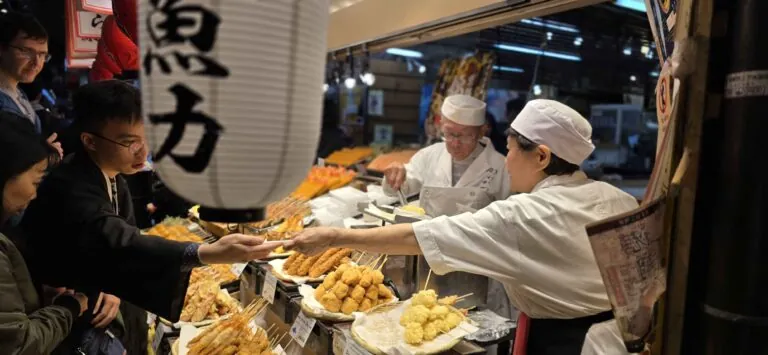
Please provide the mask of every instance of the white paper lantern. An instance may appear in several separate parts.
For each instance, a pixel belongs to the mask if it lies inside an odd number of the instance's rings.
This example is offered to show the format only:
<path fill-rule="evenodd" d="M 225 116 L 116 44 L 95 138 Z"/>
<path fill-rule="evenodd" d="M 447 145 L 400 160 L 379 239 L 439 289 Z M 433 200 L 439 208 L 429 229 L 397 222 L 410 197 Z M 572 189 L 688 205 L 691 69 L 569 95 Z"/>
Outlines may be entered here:
<path fill-rule="evenodd" d="M 321 126 L 322 88 L 325 67 L 327 26 L 329 14 L 329 0 L 143 0 L 139 10 L 141 55 L 143 59 L 141 82 L 144 115 L 156 170 L 166 185 L 185 198 L 207 207 L 221 209 L 249 209 L 262 207 L 289 194 L 304 178 L 314 158 Z"/>

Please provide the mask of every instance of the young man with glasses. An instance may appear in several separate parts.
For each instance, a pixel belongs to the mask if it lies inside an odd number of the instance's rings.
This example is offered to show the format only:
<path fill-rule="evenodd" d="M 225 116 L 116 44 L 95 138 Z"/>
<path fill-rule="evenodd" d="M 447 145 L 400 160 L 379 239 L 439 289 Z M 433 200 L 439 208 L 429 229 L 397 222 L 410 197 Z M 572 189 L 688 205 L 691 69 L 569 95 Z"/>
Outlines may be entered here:
<path fill-rule="evenodd" d="M 11 112 L 30 121 L 39 135 L 42 131 L 42 124 L 31 103 L 22 90 L 18 88 L 18 83 L 32 83 L 43 68 L 44 64 L 50 60 L 50 55 L 48 51 L 48 35 L 44 28 L 32 15 L 10 12 L 0 17 L 0 110 Z M 50 144 L 63 156 L 63 152 L 60 144 L 55 142 L 57 134 L 53 133 L 48 139 Z"/>
<path fill-rule="evenodd" d="M 235 234 L 224 237 L 212 244 L 180 243 L 142 234 L 136 226 L 131 195 L 123 175 L 135 174 L 144 167 L 148 154 L 139 91 L 122 81 L 111 80 L 88 84 L 75 93 L 73 100 L 76 115 L 74 127 L 79 133 L 81 146 L 47 177 L 38 190 L 38 197 L 28 208 L 21 224 L 28 239 L 29 265 L 34 279 L 56 287 L 63 286 L 80 290 L 97 301 L 101 292 L 111 294 L 169 320 L 178 321 L 182 307 L 191 269 L 206 264 L 245 262 L 266 257 L 279 243 L 265 242 L 258 237 Z M 94 325 L 103 324 L 101 318 L 94 318 Z M 114 299 L 102 297 L 104 302 L 116 303 Z"/>

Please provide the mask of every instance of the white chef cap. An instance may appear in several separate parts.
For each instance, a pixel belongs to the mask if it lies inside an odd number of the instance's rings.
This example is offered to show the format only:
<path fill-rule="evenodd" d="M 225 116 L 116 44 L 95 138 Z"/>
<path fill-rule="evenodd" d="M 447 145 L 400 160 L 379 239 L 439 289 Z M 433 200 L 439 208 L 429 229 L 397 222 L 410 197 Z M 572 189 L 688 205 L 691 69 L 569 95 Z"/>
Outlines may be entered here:
<path fill-rule="evenodd" d="M 575 110 L 559 102 L 551 100 L 538 99 L 529 101 L 509 127 L 534 143 L 545 145 L 550 148 L 551 152 L 569 163 L 580 165 L 593 151 L 595 147 L 591 140 L 592 128 L 589 122 Z"/>
<path fill-rule="evenodd" d="M 452 95 L 445 98 L 441 109 L 442 117 L 458 124 L 469 126 L 481 126 L 486 123 L 485 112 L 486 108 L 486 104 L 482 101 L 471 96 L 465 95 Z"/>

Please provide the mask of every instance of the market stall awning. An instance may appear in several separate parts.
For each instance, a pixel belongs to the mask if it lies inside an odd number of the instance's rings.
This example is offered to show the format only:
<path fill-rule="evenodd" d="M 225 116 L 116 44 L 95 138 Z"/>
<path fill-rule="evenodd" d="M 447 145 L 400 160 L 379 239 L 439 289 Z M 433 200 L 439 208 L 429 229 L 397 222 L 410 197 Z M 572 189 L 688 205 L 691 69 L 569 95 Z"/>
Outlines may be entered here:
<path fill-rule="evenodd" d="M 328 50 L 335 51 L 367 43 L 370 51 L 375 51 L 396 46 L 408 46 L 454 36 L 504 24 L 515 22 L 525 18 L 542 16 L 605 2 L 607 0 L 333 0 L 331 7 L 331 15 L 328 36 Z"/>

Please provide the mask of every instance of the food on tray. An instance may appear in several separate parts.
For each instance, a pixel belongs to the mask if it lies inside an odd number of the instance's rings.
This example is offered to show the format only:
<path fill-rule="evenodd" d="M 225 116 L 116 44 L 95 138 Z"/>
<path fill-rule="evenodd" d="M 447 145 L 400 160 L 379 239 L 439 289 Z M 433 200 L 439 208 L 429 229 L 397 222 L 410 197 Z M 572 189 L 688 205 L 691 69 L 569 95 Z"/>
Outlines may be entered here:
<path fill-rule="evenodd" d="M 294 191 L 291 196 L 297 199 L 309 200 L 323 194 L 328 191 L 345 186 L 355 178 L 356 172 L 340 167 L 327 166 L 325 167 L 313 166 L 304 181 Z"/>
<path fill-rule="evenodd" d="M 317 286 L 314 292 L 315 299 L 328 311 L 337 313 L 341 312 L 348 315 L 358 311 L 366 311 L 378 305 L 392 301 L 394 297 L 390 289 L 383 284 L 384 277 L 381 271 L 368 266 L 357 266 L 346 263 L 339 266 L 336 271 L 330 272 L 326 277 L 321 285 Z"/>
<path fill-rule="evenodd" d="M 300 253 L 294 253 L 287 259 L 283 267 L 283 272 L 289 275 L 303 277 L 317 278 L 327 273 L 337 266 L 341 264 L 343 260 L 351 255 L 352 249 L 332 248 L 321 254 L 311 257 L 305 255 Z M 334 278 L 337 277 L 334 273 Z"/>
<path fill-rule="evenodd" d="M 185 302 L 180 319 L 185 322 L 199 322 L 205 320 L 212 320 L 237 311 L 239 307 L 239 303 L 225 292 L 221 290 L 219 282 L 204 279 L 190 284 L 185 297 Z"/>
<path fill-rule="evenodd" d="M 230 283 L 238 279 L 238 275 L 233 272 L 230 265 L 216 264 L 193 269 L 190 278 L 190 285 L 204 281 L 213 281 L 222 284 Z"/>
<path fill-rule="evenodd" d="M 325 160 L 326 163 L 344 166 L 350 166 L 355 164 L 372 155 L 373 155 L 373 149 L 370 147 L 356 147 L 352 148 L 344 148 L 340 150 L 334 152 L 329 155 Z"/>
<path fill-rule="evenodd" d="M 264 300 L 259 300 L 227 319 L 222 320 L 202 331 L 187 344 L 188 354 L 193 355 L 209 354 L 268 355 L 272 355 L 272 345 L 265 330 L 261 328 L 253 329 L 250 325 L 251 320 L 266 306 Z"/>
<path fill-rule="evenodd" d="M 411 159 L 417 152 L 417 150 L 403 150 L 401 151 L 393 152 L 379 155 L 370 162 L 367 167 L 368 170 L 383 172 L 387 167 L 393 163 L 398 162 L 404 164 L 408 163 Z"/>
<path fill-rule="evenodd" d="M 192 242 L 203 243 L 203 239 L 198 235 L 192 232 L 183 224 L 170 224 L 163 223 L 156 225 L 147 231 L 146 234 L 156 236 L 173 241 L 186 242 Z"/>
<path fill-rule="evenodd" d="M 431 341 L 441 334 L 449 332 L 456 327 L 464 320 L 464 316 L 460 313 L 448 307 L 450 301 L 455 303 L 458 298 L 451 298 L 451 296 L 438 300 L 438 294 L 433 290 L 424 290 L 412 296 L 411 303 L 401 316 L 399 323 L 405 327 L 405 342 L 412 345 L 418 345 L 426 341 Z"/>
<path fill-rule="evenodd" d="M 306 201 L 310 199 L 300 199 L 293 197 L 287 197 L 281 200 L 272 203 L 266 206 L 266 216 L 265 220 L 249 224 L 251 228 L 262 229 L 276 225 L 292 217 L 297 216 L 300 220 L 311 213 L 311 209 Z"/>

